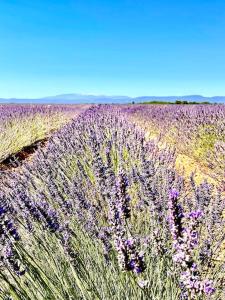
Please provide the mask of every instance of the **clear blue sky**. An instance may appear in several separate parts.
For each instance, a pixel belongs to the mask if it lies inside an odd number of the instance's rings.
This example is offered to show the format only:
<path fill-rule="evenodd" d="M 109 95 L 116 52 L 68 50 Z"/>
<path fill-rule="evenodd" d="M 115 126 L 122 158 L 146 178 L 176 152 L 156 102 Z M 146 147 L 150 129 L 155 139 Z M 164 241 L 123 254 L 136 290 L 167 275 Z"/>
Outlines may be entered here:
<path fill-rule="evenodd" d="M 136 96 L 141 95 L 169 95 L 202 94 L 207 96 L 218 95 L 225 95 L 225 0 L 167 0 L 101 0 L 0 0 L 0 97 L 33 97 L 46 96 L 64 93 L 80 93 Z"/>

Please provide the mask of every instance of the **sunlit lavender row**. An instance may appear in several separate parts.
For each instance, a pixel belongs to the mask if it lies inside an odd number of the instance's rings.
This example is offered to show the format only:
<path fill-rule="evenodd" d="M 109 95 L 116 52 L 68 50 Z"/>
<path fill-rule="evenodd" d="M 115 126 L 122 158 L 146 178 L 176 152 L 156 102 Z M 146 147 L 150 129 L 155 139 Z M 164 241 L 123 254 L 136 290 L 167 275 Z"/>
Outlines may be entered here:
<path fill-rule="evenodd" d="M 12 104 L 10 105 L 4 104 L 0 106 L 0 141 L 1 139 L 0 148 L 0 162 L 20 150 L 24 147 L 29 145 L 36 141 L 44 138 L 73 118 L 74 118 L 83 110 L 88 106 L 82 105 L 20 105 Z"/>
<path fill-rule="evenodd" d="M 125 107 L 123 110 L 128 114 L 129 118 L 135 122 L 139 126 L 144 129 L 150 138 L 160 139 L 161 143 L 174 146 L 182 159 L 182 163 L 190 164 L 190 157 L 194 162 L 194 168 L 196 164 L 200 165 L 201 172 L 202 172 L 208 175 L 215 181 L 219 181 L 225 187 L 225 167 L 225 105 L 138 105 Z"/>
<path fill-rule="evenodd" d="M 162 146 L 158 139 L 151 138 L 155 133 L 154 127 L 148 127 L 149 137 L 140 125 L 142 121 L 160 120 L 158 125 L 162 133 L 174 126 L 185 133 L 181 136 L 188 140 L 188 135 L 194 129 L 206 126 L 206 120 L 212 120 L 217 138 L 222 135 L 224 109 L 216 106 L 208 108 L 195 107 L 187 108 L 152 106 L 132 106 L 128 107 L 100 105 L 88 108 L 50 137 L 45 147 L 38 149 L 31 159 L 24 162 L 19 168 L 2 171 L 0 183 L 0 238 L 1 252 L 0 295 L 1 299 L 22 299 L 26 300 L 65 299 L 124 299 L 183 300 L 208 299 L 225 300 L 224 223 L 225 198 L 222 190 L 204 180 L 199 184 L 195 182 L 194 174 L 187 178 L 186 174 L 180 174 L 176 169 L 177 149 L 168 144 Z M 177 114 L 177 122 L 170 124 Z M 203 117 L 194 119 L 194 114 Z M 190 123 L 190 129 L 185 125 Z"/>

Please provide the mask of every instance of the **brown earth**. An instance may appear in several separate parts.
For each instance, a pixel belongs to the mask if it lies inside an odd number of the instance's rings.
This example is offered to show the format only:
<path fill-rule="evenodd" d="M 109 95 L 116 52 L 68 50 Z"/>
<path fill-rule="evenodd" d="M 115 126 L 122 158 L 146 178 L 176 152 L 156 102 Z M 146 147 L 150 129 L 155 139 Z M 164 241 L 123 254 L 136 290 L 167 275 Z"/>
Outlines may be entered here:
<path fill-rule="evenodd" d="M 9 156 L 1 162 L 0 163 L 0 171 L 2 171 L 14 169 L 20 166 L 21 166 L 22 162 L 30 158 L 37 150 L 37 149 L 45 147 L 48 141 L 48 138 L 46 138 L 36 141 L 32 144 L 23 148 L 18 152 Z"/>

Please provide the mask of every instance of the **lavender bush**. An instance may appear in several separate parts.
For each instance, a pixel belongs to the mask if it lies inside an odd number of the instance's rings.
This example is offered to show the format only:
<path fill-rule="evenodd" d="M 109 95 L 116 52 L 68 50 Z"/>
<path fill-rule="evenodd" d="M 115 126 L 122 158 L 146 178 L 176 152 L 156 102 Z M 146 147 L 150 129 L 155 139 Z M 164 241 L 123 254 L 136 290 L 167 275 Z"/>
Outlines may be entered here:
<path fill-rule="evenodd" d="M 122 108 L 127 114 L 127 116 L 146 131 L 151 138 L 160 140 L 161 144 L 165 144 L 174 146 L 179 154 L 184 155 L 188 158 L 190 157 L 197 164 L 202 167 L 203 171 L 215 180 L 220 182 L 223 189 L 224 184 L 225 144 L 225 105 L 192 105 L 188 106 L 184 105 L 135 105 Z"/>
<path fill-rule="evenodd" d="M 0 106 L 0 141 L 1 139 L 0 148 L 0 162 L 7 158 L 9 156 L 16 153 L 24 147 L 29 145 L 48 136 L 54 131 L 59 128 L 73 118 L 74 118 L 83 110 L 88 106 L 76 105 L 72 106 L 66 105 L 10 105 L 5 104 Z"/>
<path fill-rule="evenodd" d="M 174 170 L 176 155 L 173 149 L 167 148 L 161 149 L 154 141 L 146 141 L 144 132 L 131 122 L 121 107 L 111 106 L 96 106 L 88 109 L 70 123 L 54 134 L 49 140 L 46 147 L 39 149 L 31 161 L 26 161 L 20 169 L 1 172 L 0 190 L 1 268 L 0 278 L 1 284 L 0 293 L 1 299 L 148 299 L 161 300 L 196 299 L 225 299 L 224 274 L 224 258 L 222 249 L 224 240 L 224 220 L 223 215 L 225 202 L 224 197 L 217 188 L 205 182 L 197 186 L 192 176 L 188 183 Z"/>

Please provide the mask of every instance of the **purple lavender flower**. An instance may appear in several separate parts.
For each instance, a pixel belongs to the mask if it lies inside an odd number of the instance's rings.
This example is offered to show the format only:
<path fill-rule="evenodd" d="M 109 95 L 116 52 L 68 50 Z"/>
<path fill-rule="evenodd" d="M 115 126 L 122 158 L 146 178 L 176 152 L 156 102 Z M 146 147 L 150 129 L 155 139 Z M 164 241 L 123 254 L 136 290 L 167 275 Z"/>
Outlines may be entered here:
<path fill-rule="evenodd" d="M 203 283 L 203 289 L 205 294 L 207 295 L 211 295 L 215 292 L 215 288 L 213 286 L 213 282 L 210 280 L 204 280 Z"/>
<path fill-rule="evenodd" d="M 128 185 L 129 185 L 127 176 L 126 175 L 123 171 L 120 171 L 118 176 L 116 184 L 117 194 L 118 200 L 117 198 L 118 210 L 121 213 L 124 218 L 129 218 L 131 213 L 130 202 L 131 200 L 129 195 L 127 191 Z"/>
<path fill-rule="evenodd" d="M 130 218 L 130 197 L 127 191 L 128 185 L 128 181 L 126 175 L 123 171 L 120 171 L 118 176 L 116 179 L 115 191 L 113 199 L 109 199 L 110 205 L 110 222 L 112 226 L 113 235 L 114 239 L 114 244 L 117 251 L 118 259 L 119 264 L 122 270 L 127 271 L 132 271 L 137 274 L 142 273 L 145 269 L 144 257 L 144 253 L 138 251 L 138 247 L 136 239 L 130 236 L 127 238 L 126 220 Z"/>
<path fill-rule="evenodd" d="M 214 292 L 214 289 L 210 280 L 207 287 L 207 281 L 201 280 L 196 262 L 194 260 L 193 253 L 198 244 L 198 233 L 197 229 L 199 222 L 203 215 L 203 214 L 200 210 L 189 212 L 191 213 L 185 214 L 183 213 L 183 209 L 178 202 L 179 193 L 174 189 L 172 189 L 169 194 L 169 215 L 168 222 L 169 220 L 170 229 L 173 240 L 173 248 L 174 252 L 173 257 L 175 264 L 179 266 L 181 270 L 180 277 L 180 284 L 182 292 L 183 299 L 189 299 L 189 294 L 191 299 L 195 299 L 195 296 Z"/>
<path fill-rule="evenodd" d="M 191 211 L 193 212 L 189 213 L 187 217 L 194 219 L 197 219 L 195 220 L 202 218 L 203 216 L 203 212 L 199 210 L 195 211 Z"/>

